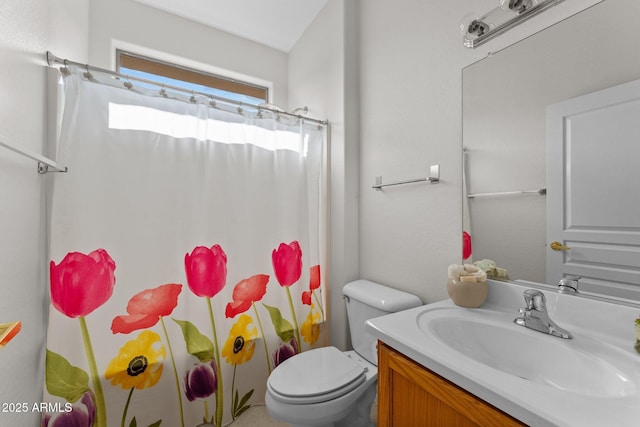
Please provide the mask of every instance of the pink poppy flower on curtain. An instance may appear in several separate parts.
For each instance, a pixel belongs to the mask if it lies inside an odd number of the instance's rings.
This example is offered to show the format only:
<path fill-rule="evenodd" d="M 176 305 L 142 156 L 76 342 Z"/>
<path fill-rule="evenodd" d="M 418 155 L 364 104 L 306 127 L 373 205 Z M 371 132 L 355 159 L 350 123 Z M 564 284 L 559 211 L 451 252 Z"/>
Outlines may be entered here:
<path fill-rule="evenodd" d="M 301 276 L 302 268 L 302 252 L 299 244 L 296 240 L 289 244 L 281 243 L 278 248 L 273 250 L 272 255 L 272 263 L 276 277 L 281 286 L 286 287 L 290 286 L 297 282 Z"/>
<path fill-rule="evenodd" d="M 120 333 L 128 334 L 134 331 L 151 327 L 157 324 L 161 317 L 170 315 L 177 305 L 178 301 L 178 297 L 182 289 L 182 284 L 165 284 L 153 289 L 144 290 L 131 298 L 127 306 L 126 310 L 128 314 L 115 317 L 112 322 L 111 330 L 113 334 Z"/>
<path fill-rule="evenodd" d="M 310 305 L 312 304 L 312 295 L 313 291 L 319 288 L 321 284 L 320 265 L 316 265 L 310 268 L 310 282 L 309 286 L 310 290 L 302 293 L 302 300 L 303 304 Z"/>
<path fill-rule="evenodd" d="M 192 292 L 198 296 L 211 298 L 223 289 L 226 283 L 227 269 L 227 257 L 224 251 L 220 246 L 216 244 L 210 248 L 199 246 L 193 249 L 192 254 L 185 254 L 185 268 L 188 285 Z"/>
<path fill-rule="evenodd" d="M 269 276 L 264 274 L 258 274 L 246 279 L 241 280 L 238 284 L 235 285 L 232 296 L 233 301 L 227 304 L 225 311 L 226 318 L 232 318 L 239 314 L 247 311 L 252 305 L 254 303 L 261 300 L 266 293 L 266 288 L 269 280 Z"/>
<path fill-rule="evenodd" d="M 51 302 L 56 309 L 70 318 L 86 316 L 102 305 L 111 297 L 115 284 L 115 278 L 114 271 L 117 266 L 105 249 L 98 249 L 86 255 L 78 252 L 69 252 L 57 266 L 54 261 L 50 261 L 50 282 Z"/>

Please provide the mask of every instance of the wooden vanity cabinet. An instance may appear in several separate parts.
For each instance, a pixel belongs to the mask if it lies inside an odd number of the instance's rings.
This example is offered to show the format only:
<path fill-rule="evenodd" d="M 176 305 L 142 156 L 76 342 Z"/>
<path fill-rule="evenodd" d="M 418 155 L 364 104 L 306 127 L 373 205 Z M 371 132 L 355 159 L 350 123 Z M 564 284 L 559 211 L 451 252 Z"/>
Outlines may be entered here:
<path fill-rule="evenodd" d="M 517 420 L 422 366 L 379 341 L 378 348 L 378 427 L 455 427 L 496 426 L 505 427 L 526 425 Z"/>

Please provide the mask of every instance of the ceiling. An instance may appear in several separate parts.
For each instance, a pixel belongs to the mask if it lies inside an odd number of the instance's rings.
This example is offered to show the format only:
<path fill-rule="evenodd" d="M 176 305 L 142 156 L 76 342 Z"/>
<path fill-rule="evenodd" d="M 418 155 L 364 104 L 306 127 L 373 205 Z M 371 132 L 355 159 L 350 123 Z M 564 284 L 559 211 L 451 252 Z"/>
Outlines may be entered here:
<path fill-rule="evenodd" d="M 141 3 L 209 26 L 254 41 L 285 52 L 289 52 L 328 0 L 152 0 L 135 0 Z"/>

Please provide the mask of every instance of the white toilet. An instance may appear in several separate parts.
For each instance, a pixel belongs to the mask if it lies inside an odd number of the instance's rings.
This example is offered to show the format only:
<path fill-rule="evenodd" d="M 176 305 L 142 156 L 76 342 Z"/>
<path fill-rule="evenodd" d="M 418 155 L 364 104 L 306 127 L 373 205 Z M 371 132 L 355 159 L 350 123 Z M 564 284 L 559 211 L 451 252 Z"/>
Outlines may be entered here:
<path fill-rule="evenodd" d="M 344 285 L 343 292 L 346 303 L 352 343 L 355 351 L 342 352 L 335 347 L 327 347 L 310 350 L 289 358 L 273 370 L 267 381 L 267 389 L 265 398 L 267 410 L 272 418 L 289 423 L 294 427 L 315 426 L 355 427 L 372 425 L 370 418 L 371 406 L 377 393 L 377 363 L 376 338 L 364 331 L 366 320 L 421 305 L 421 301 L 417 296 L 365 280 L 358 280 Z"/>

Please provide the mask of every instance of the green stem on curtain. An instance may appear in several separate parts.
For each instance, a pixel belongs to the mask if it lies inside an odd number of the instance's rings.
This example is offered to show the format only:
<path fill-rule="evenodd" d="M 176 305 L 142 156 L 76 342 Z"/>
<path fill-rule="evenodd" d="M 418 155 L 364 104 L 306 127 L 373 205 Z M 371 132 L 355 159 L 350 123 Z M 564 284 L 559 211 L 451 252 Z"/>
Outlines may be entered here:
<path fill-rule="evenodd" d="M 299 329 L 292 298 L 289 287 L 285 287 L 286 291 L 292 316 L 294 324 L 294 328 L 297 341 L 298 348 L 298 352 L 302 351 L 301 350 L 301 343 Z"/>
<path fill-rule="evenodd" d="M 222 375 L 218 343 L 213 310 L 210 299 L 206 297 L 212 330 L 217 372 L 216 409 L 216 424 L 218 427 L 222 427 L 223 405 L 223 392 Z"/>
<path fill-rule="evenodd" d="M 263 339 L 263 345 L 264 347 L 269 374 L 271 374 L 271 363 L 270 361 L 268 349 L 266 341 L 266 337 L 264 333 L 262 325 L 255 303 L 251 303 L 254 310 L 260 331 L 261 334 Z"/>
<path fill-rule="evenodd" d="M 107 427 L 107 421 L 105 400 L 101 382 L 98 372 L 94 353 L 89 334 L 85 318 L 84 316 L 80 316 L 78 319 L 80 323 L 83 341 L 88 362 L 96 399 L 96 420 L 95 427 Z"/>
<path fill-rule="evenodd" d="M 125 427 L 126 417 L 134 389 L 134 387 L 132 387 L 129 393 L 123 412 L 121 423 L 121 427 Z"/>
<path fill-rule="evenodd" d="M 180 415 L 181 425 L 183 427 L 185 426 L 184 419 L 183 403 L 182 400 L 179 378 L 171 345 L 169 338 L 163 316 L 160 316 L 160 320 L 167 344 L 172 364 L 174 376 L 178 398 Z"/>
<path fill-rule="evenodd" d="M 208 402 L 207 400 L 203 400 L 204 405 L 205 409 L 205 417 L 204 417 L 206 422 L 209 422 L 209 411 Z"/>
<path fill-rule="evenodd" d="M 325 316 L 324 309 L 320 300 L 314 290 L 312 293 L 319 307 L 322 316 L 322 320 L 324 324 L 325 318 Z"/>
<path fill-rule="evenodd" d="M 236 395 L 234 391 L 235 387 L 236 368 L 237 366 L 238 365 L 234 364 L 232 382 L 231 394 L 232 396 L 232 403 L 231 407 L 232 419 L 235 420 L 236 418 L 235 414 L 236 406 L 238 402 L 235 401 L 235 397 Z"/>

